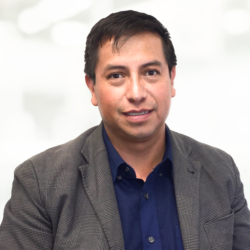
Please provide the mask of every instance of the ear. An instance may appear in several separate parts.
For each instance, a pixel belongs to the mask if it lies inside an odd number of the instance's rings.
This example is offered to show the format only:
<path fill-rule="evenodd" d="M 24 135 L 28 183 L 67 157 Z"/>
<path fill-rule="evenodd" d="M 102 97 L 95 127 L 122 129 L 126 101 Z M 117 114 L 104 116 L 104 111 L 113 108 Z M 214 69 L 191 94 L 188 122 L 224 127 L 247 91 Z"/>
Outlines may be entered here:
<path fill-rule="evenodd" d="M 92 96 L 91 99 L 91 101 L 94 106 L 98 106 L 98 104 L 95 91 L 96 91 L 95 88 L 94 82 L 93 79 L 92 79 L 87 75 L 85 75 L 85 80 L 86 84 L 90 91 Z"/>
<path fill-rule="evenodd" d="M 175 97 L 176 93 L 176 89 L 174 87 L 174 82 L 176 74 L 176 66 L 174 66 L 171 71 L 171 97 Z"/>

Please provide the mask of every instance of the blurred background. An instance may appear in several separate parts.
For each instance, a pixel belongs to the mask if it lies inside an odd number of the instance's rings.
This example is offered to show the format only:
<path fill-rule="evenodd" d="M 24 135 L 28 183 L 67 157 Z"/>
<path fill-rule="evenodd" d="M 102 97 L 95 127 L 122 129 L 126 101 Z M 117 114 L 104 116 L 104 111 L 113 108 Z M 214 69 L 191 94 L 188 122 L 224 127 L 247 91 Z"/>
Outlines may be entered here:
<path fill-rule="evenodd" d="M 208 1 L 190 0 L 44 0 L 0 0 L 0 222 L 5 204 L 10 197 L 14 169 L 26 159 L 48 148 L 71 140 L 90 127 L 99 124 L 101 119 L 97 108 L 90 104 L 90 95 L 84 81 L 84 53 L 86 37 L 91 27 L 100 19 L 113 12 L 130 9 L 152 14 L 164 24 L 170 32 L 177 56 L 178 64 L 175 84 L 177 94 L 172 103 L 172 107 L 167 123 L 171 129 L 188 135 L 200 141 L 222 149 L 232 155 L 239 168 L 244 185 L 246 198 L 250 201 L 250 174 L 249 165 L 250 143 L 250 40 L 250 0 L 212 0 Z"/>

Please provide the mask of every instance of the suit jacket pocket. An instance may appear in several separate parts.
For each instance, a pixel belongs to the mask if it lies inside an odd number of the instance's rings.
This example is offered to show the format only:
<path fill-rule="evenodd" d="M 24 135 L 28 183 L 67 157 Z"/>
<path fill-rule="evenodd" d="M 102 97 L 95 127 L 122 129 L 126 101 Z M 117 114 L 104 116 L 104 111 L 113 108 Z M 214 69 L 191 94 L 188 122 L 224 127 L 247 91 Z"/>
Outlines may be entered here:
<path fill-rule="evenodd" d="M 215 221 L 209 222 L 204 224 L 204 228 L 209 242 L 211 247 L 213 246 L 220 245 L 226 247 L 221 249 L 232 249 L 233 238 L 234 228 L 234 212 L 232 212 L 232 213 L 219 219 Z"/>

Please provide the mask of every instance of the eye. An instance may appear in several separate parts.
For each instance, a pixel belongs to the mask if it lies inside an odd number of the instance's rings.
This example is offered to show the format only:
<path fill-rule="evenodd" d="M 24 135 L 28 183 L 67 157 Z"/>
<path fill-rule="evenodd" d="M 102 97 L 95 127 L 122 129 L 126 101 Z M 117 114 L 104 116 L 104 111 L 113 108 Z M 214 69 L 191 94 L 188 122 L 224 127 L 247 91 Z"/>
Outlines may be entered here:
<path fill-rule="evenodd" d="M 108 78 L 112 78 L 117 79 L 118 78 L 122 78 L 122 75 L 118 73 L 112 73 L 114 74 L 110 74 L 108 77 Z"/>
<path fill-rule="evenodd" d="M 151 76 L 159 74 L 160 73 L 156 70 L 148 70 L 145 75 L 147 76 Z"/>

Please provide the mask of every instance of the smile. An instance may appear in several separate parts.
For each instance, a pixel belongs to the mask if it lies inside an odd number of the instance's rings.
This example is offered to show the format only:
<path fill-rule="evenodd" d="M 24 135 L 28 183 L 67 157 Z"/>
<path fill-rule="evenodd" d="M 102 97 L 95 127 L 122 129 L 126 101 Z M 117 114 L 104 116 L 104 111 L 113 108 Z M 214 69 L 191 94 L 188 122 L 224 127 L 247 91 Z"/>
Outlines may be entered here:
<path fill-rule="evenodd" d="M 132 111 L 134 112 L 126 112 L 125 114 L 128 116 L 138 116 L 147 114 L 151 111 L 142 111 L 138 112 Z"/>

